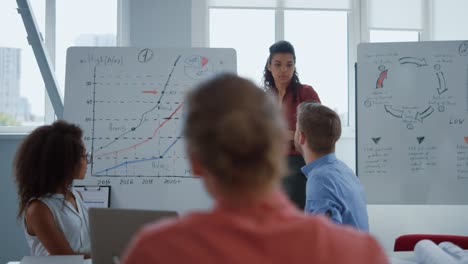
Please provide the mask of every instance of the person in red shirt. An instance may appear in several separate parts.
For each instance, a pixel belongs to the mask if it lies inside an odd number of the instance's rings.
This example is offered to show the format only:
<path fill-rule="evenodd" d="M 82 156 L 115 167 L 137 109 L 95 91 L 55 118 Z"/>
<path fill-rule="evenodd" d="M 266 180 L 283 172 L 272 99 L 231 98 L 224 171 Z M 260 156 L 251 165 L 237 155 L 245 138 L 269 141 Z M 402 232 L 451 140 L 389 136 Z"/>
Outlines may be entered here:
<path fill-rule="evenodd" d="M 245 263 L 268 264 L 272 263 L 383 264 L 388 263 L 387 258 L 376 240 L 366 233 L 332 223 L 322 216 L 306 215 L 295 207 L 281 190 L 280 181 L 287 166 L 284 157 L 286 146 L 286 127 L 274 99 L 250 81 L 233 75 L 221 75 L 201 85 L 189 93 L 185 102 L 186 112 L 183 135 L 186 145 L 188 159 L 194 174 L 200 176 L 207 191 L 214 199 L 214 208 L 207 211 L 199 211 L 188 213 L 179 218 L 165 220 L 147 225 L 139 231 L 124 253 L 122 259 L 122 264 L 159 263 Z"/>
<path fill-rule="evenodd" d="M 304 209 L 305 203 L 305 194 L 306 178 L 301 171 L 301 167 L 305 166 L 305 161 L 299 152 L 295 149 L 294 142 L 294 135 L 296 123 L 296 115 L 297 107 L 301 102 L 310 101 L 321 102 L 317 93 L 311 86 L 300 83 L 295 65 L 296 61 L 295 51 L 293 45 L 287 41 L 282 40 L 270 46 L 269 51 L 270 54 L 268 58 L 264 69 L 263 82 L 264 88 L 276 96 L 278 105 L 282 108 L 283 113 L 287 121 L 289 146 L 288 159 L 289 174 L 283 180 L 283 187 L 290 198 L 298 208 Z"/>

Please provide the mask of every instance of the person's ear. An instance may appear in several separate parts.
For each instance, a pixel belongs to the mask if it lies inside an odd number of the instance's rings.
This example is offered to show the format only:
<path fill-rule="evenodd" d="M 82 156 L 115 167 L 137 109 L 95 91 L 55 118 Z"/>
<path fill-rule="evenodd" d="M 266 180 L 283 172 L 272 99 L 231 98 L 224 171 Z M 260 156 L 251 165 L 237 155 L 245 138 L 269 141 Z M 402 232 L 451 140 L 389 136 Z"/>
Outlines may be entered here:
<path fill-rule="evenodd" d="M 200 161 L 192 154 L 189 154 L 189 159 L 192 172 L 191 171 L 192 175 L 199 177 L 203 177 L 203 166 L 202 166 Z"/>
<path fill-rule="evenodd" d="M 267 66 L 268 71 L 272 72 L 271 71 L 271 63 L 268 63 Z"/>
<path fill-rule="evenodd" d="M 300 131 L 299 132 L 299 142 L 301 145 L 305 144 L 306 138 L 304 132 Z"/>

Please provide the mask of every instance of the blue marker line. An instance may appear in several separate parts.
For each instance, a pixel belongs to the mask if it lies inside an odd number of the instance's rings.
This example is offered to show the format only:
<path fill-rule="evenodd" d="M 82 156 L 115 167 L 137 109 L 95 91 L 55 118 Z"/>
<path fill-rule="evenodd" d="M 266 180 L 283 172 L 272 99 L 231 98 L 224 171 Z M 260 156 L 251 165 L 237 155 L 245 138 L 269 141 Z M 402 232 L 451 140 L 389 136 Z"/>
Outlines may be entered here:
<path fill-rule="evenodd" d="M 153 160 L 157 160 L 163 158 L 166 154 L 177 142 L 180 138 L 181 137 L 177 137 L 177 139 L 165 150 L 161 156 L 162 157 L 155 157 L 137 160 L 127 161 L 124 162 L 100 171 L 96 172 L 95 174 L 100 174 L 126 165 L 136 163 L 148 161 Z"/>

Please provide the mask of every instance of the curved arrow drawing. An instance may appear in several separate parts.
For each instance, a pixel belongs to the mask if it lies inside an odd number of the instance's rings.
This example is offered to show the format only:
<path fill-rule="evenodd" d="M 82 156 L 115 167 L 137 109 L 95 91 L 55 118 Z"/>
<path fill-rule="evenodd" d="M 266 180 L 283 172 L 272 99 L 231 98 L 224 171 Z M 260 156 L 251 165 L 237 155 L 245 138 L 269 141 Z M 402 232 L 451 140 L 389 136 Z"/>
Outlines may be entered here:
<path fill-rule="evenodd" d="M 438 86 L 437 90 L 439 94 L 439 95 L 443 93 L 448 90 L 446 86 L 446 83 L 445 78 L 443 72 L 437 72 L 436 75 L 438 79 L 439 84 L 439 88 Z"/>
<path fill-rule="evenodd" d="M 402 118 L 403 114 L 403 110 L 395 109 L 390 105 L 384 105 L 385 111 L 393 116 L 397 117 L 398 118 Z"/>
<path fill-rule="evenodd" d="M 376 85 L 377 90 L 378 88 L 382 88 L 383 86 L 383 82 L 385 78 L 386 80 L 387 76 L 388 70 L 385 70 L 381 72 L 377 80 Z"/>
<path fill-rule="evenodd" d="M 425 109 L 422 113 L 417 112 L 415 118 L 417 120 L 421 122 L 422 123 L 424 118 L 429 117 L 427 116 L 431 115 L 434 110 L 435 109 L 431 106 L 429 106 L 429 107 Z"/>
<path fill-rule="evenodd" d="M 403 57 L 399 59 L 400 64 L 414 64 L 418 66 L 418 67 L 422 66 L 426 66 L 428 65 L 424 58 L 421 59 L 413 57 Z"/>

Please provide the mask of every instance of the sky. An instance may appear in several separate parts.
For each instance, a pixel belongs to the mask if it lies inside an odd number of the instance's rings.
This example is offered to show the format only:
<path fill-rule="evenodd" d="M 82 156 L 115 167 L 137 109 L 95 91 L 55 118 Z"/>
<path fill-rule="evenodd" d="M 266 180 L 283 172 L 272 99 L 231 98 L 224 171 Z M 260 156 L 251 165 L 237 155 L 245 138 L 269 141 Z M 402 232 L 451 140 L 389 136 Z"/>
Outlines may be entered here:
<path fill-rule="evenodd" d="M 116 35 L 117 29 L 117 1 L 113 0 L 101 0 L 97 1 L 89 0 L 67 0 L 67 1 L 56 1 L 56 10 L 57 14 L 56 23 L 56 75 L 63 97 L 63 93 L 65 82 L 65 68 L 66 50 L 69 46 L 73 46 L 77 37 L 82 34 L 111 34 Z M 17 6 L 16 1 L 10 0 L 7 1 L 3 0 L 0 3 L 0 35 L 9 37 L 0 37 L 0 47 L 21 48 L 21 68 L 20 95 L 26 97 L 31 104 L 33 114 L 41 116 L 44 114 L 45 91 L 43 81 L 33 53 L 32 48 L 27 42 L 25 28 L 21 17 L 16 10 Z M 30 0 L 36 20 L 43 37 L 45 37 L 45 0 Z"/>

